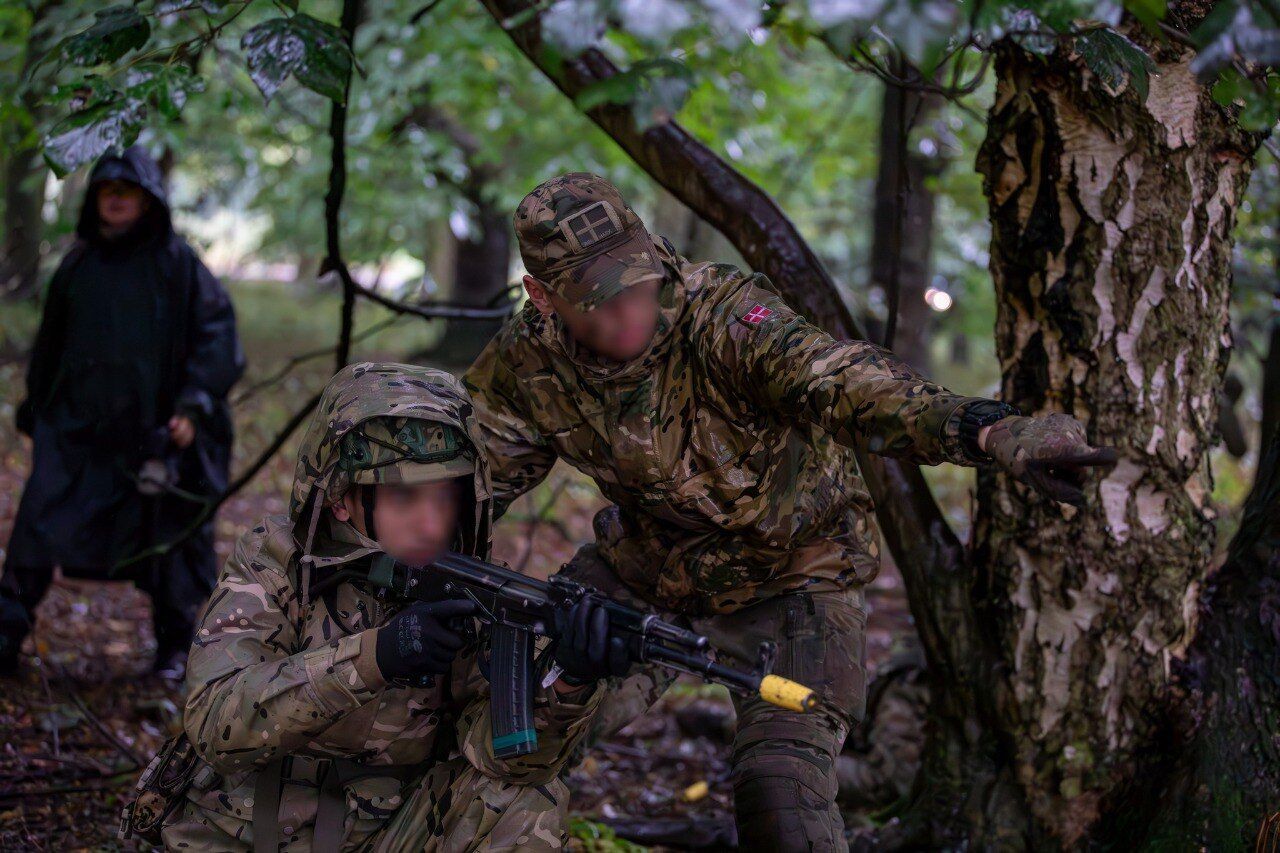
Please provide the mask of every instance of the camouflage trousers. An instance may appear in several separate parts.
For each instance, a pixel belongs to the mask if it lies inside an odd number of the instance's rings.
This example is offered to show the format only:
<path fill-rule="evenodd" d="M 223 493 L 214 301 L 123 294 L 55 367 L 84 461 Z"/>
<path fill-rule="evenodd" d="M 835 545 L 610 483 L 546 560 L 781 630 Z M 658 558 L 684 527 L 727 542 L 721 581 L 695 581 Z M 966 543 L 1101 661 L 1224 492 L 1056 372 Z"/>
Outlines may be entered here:
<path fill-rule="evenodd" d="M 442 853 L 469 851 L 561 851 L 566 828 L 569 793 L 563 782 L 557 778 L 544 785 L 517 785 L 487 776 L 459 757 L 436 766 L 392 820 L 365 848 L 380 853 L 396 851 L 438 851 Z"/>
<path fill-rule="evenodd" d="M 794 593 L 768 599 L 732 613 L 693 618 L 675 617 L 702 633 L 737 666 L 754 667 L 760 642 L 769 639 L 779 646 L 774 672 L 813 688 L 822 697 L 819 709 L 809 713 L 788 712 L 754 697 L 733 697 L 738 722 L 732 756 L 736 820 L 741 848 L 756 851 L 847 851 L 842 817 L 835 803 L 838 787 L 835 761 L 852 726 L 864 716 L 866 700 L 865 641 L 866 609 L 860 586 L 837 592 Z M 613 683 L 594 720 L 591 741 L 603 739 L 645 712 L 669 686 L 674 677 L 658 667 L 647 667 Z M 650 607 L 624 587 L 592 543 L 581 548 L 564 571 L 573 577 L 638 606 Z"/>
<path fill-rule="evenodd" d="M 372 801 L 348 792 L 349 811 L 345 822 L 346 840 L 341 849 L 391 853 L 395 851 L 431 851 L 435 853 L 462 853 L 466 851 L 558 851 L 563 848 L 569 793 L 559 778 L 544 785 L 518 785 L 487 776 L 461 757 L 438 763 L 408 789 L 404 803 L 388 815 L 383 804 L 399 801 L 399 797 L 375 796 Z M 162 831 L 166 849 L 208 851 L 252 850 L 252 812 L 229 815 L 204 798 L 204 807 L 189 801 L 180 815 Z M 280 850 L 310 851 L 316 848 L 313 836 L 314 805 L 289 808 L 298 801 L 286 795 L 280 821 L 289 821 L 288 811 L 299 812 L 298 826 L 282 826 Z"/>

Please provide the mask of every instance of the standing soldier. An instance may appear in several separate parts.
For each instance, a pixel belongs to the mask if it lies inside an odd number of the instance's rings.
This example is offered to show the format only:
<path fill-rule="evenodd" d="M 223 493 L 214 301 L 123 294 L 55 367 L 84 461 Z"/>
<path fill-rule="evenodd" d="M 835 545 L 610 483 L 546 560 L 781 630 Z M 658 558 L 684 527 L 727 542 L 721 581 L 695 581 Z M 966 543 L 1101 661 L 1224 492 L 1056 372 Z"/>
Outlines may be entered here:
<path fill-rule="evenodd" d="M 860 475 L 852 446 L 922 464 L 994 464 L 1052 499 L 1080 503 L 1084 468 L 1115 463 L 1113 450 L 1090 448 L 1081 425 L 1066 414 L 1033 419 L 998 401 L 953 395 L 879 347 L 864 341 L 837 341 L 792 311 L 764 279 L 724 264 L 691 262 L 676 255 L 668 241 L 654 240 L 611 183 L 588 173 L 572 173 L 545 182 L 524 198 L 514 215 L 530 302 L 489 345 L 465 377 L 479 413 L 493 472 L 498 511 L 539 483 L 558 457 L 591 476 L 612 504 L 595 517 L 596 542 L 583 547 L 565 570 L 604 590 L 618 588 L 690 619 L 697 630 L 750 666 L 760 639 L 775 639 L 780 645 L 777 672 L 820 691 L 820 712 L 796 715 L 753 699 L 735 699 L 739 722 L 732 756 L 739 837 L 747 847 L 786 850 L 844 850 L 834 759 L 865 706 L 864 587 L 879 570 L 872 502 Z M 666 686 L 659 677 L 642 672 L 620 687 L 601 714 L 627 720 Z"/>
<path fill-rule="evenodd" d="M 211 521 L 204 523 L 169 553 L 133 562 L 123 574 L 112 569 L 156 544 L 179 539 L 204 510 L 204 502 L 225 489 L 233 430 L 225 397 L 245 369 L 232 306 L 222 286 L 173 228 L 159 165 L 140 146 L 101 159 L 93 169 L 74 244 L 53 276 L 28 368 L 26 398 L 17 411 L 18 428 L 33 438 L 33 465 L 17 513 L 0 584 L 0 671 L 12 670 L 35 609 L 58 566 L 69 576 L 134 578 L 151 596 L 157 645 L 156 670 L 179 679 L 197 613 L 212 588 L 216 570 Z"/>
<path fill-rule="evenodd" d="M 190 658 L 183 739 L 171 744 L 142 776 L 138 801 L 126 809 L 125 829 L 153 836 L 158 822 L 166 849 L 364 851 L 560 850 L 569 794 L 557 775 L 568 753 L 585 733 L 599 696 L 594 683 L 609 670 L 603 654 L 611 640 L 607 612 L 586 600 L 569 612 L 587 629 L 563 636 L 553 654 L 562 676 L 534 697 L 539 749 L 519 758 L 496 759 L 491 745 L 488 691 L 478 663 L 478 643 L 466 641 L 457 622 L 476 609 L 471 600 L 396 603 L 359 579 L 379 551 L 414 565 L 428 565 L 446 549 L 486 558 L 490 547 L 490 483 L 469 399 L 458 380 L 441 371 L 404 365 L 361 363 L 344 368 L 328 383 L 299 453 L 289 515 L 267 518 L 242 536 L 202 617 Z"/>

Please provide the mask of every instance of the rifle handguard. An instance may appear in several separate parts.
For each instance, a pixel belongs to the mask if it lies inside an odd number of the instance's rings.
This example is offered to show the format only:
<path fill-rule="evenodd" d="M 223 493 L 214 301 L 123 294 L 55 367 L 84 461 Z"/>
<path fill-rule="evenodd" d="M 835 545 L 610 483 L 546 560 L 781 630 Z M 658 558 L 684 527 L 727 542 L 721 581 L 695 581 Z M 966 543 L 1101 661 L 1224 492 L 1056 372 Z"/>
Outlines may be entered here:
<path fill-rule="evenodd" d="M 807 712 L 816 707 L 819 699 L 813 690 L 798 683 L 777 675 L 770 674 L 763 677 L 760 684 L 759 694 L 762 699 L 776 706 L 795 712 Z"/>

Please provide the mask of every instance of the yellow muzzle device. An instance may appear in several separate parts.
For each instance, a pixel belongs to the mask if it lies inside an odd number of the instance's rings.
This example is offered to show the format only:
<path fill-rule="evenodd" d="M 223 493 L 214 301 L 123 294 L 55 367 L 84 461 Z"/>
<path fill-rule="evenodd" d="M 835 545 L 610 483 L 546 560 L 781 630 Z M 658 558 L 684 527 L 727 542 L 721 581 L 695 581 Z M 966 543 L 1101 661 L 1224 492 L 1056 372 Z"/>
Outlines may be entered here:
<path fill-rule="evenodd" d="M 815 692 L 809 688 L 781 676 L 771 674 L 763 677 L 759 689 L 759 694 L 762 699 L 778 707 L 795 712 L 808 712 L 818 705 L 818 698 Z"/>

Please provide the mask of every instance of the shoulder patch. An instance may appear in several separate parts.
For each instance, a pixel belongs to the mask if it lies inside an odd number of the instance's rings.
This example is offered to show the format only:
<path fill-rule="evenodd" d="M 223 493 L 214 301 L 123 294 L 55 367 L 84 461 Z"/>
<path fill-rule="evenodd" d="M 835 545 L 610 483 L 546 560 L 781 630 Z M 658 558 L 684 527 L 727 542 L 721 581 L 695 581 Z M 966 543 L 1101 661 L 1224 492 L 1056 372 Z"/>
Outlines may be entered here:
<path fill-rule="evenodd" d="M 738 319 L 742 322 L 749 325 L 757 325 L 772 317 L 775 313 L 773 309 L 767 307 L 760 303 L 755 303 L 742 314 Z"/>

